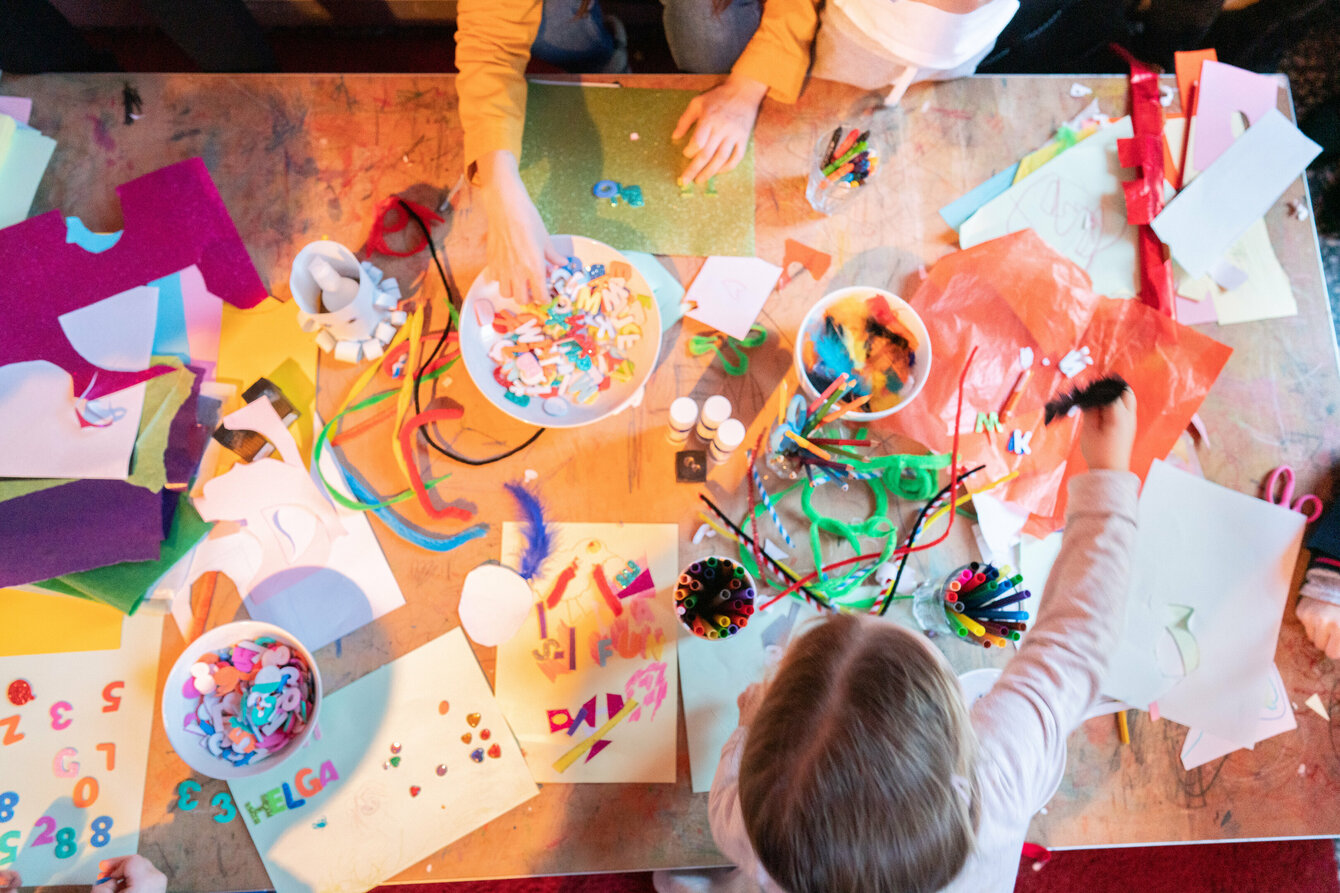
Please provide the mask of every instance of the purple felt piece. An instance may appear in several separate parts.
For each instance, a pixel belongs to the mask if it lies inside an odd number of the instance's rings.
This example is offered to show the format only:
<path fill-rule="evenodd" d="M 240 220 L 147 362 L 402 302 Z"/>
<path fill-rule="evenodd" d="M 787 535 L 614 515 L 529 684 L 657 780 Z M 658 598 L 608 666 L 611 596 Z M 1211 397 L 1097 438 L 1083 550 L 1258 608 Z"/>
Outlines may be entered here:
<path fill-rule="evenodd" d="M 113 248 L 94 254 L 66 241 L 67 229 L 63 214 L 56 209 L 0 231 L 0 312 L 6 322 L 0 332 L 0 365 L 35 360 L 48 360 L 72 375 L 74 394 L 94 398 L 115 392 L 171 370 L 164 365 L 141 371 L 111 371 L 95 367 L 79 354 L 64 335 L 57 317 L 197 264 L 211 293 L 239 307 L 249 309 L 268 295 L 202 160 L 192 157 L 116 187 L 123 215 L 123 235 Z"/>
<path fill-rule="evenodd" d="M 175 507 L 179 494 L 168 492 L 156 493 L 120 480 L 81 480 L 7 501 L 0 517 L 0 587 L 22 584 L 125 561 L 157 560 L 164 537 L 165 499 Z"/>
<path fill-rule="evenodd" d="M 164 464 L 167 483 L 170 488 L 180 489 L 188 485 L 199 463 L 208 440 L 209 432 L 198 421 L 198 408 L 200 384 L 204 376 L 203 370 L 196 366 L 186 366 L 193 374 L 191 392 L 174 417 L 170 426 L 168 444 L 164 454 Z"/>

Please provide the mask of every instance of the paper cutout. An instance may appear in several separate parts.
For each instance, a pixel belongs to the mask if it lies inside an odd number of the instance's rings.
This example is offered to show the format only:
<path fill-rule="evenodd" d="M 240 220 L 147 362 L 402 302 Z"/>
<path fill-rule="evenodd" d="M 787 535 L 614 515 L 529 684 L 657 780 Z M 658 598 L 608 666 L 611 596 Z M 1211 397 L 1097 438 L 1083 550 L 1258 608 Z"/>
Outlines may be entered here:
<path fill-rule="evenodd" d="M 1130 595 L 1121 637 L 1101 689 L 1105 694 L 1138 706 L 1158 701 L 1162 717 L 1209 733 L 1242 747 L 1252 745 L 1261 689 L 1270 675 L 1280 626 L 1306 519 L 1300 514 L 1176 470 L 1161 461 L 1153 463 L 1140 498 L 1137 541 Z M 1192 610 L 1187 630 L 1197 644 L 1201 661 L 1183 677 L 1168 677 L 1160 667 L 1154 651 L 1168 623 L 1168 608 L 1176 604 Z"/>
<path fill-rule="evenodd" d="M 1138 278 L 1140 300 L 1166 315 L 1174 316 L 1175 308 L 1172 281 L 1172 266 L 1161 243 L 1150 227 L 1152 221 L 1163 208 L 1165 182 L 1164 169 L 1163 110 L 1160 101 L 1158 73 L 1132 57 L 1128 57 L 1130 68 L 1130 104 L 1134 137 L 1118 141 L 1118 156 L 1123 167 L 1138 169 L 1137 179 L 1122 184 L 1126 205 L 1128 222 L 1138 227 Z"/>
<path fill-rule="evenodd" d="M 641 252 L 623 250 L 623 254 L 629 262 L 633 264 L 651 288 L 659 309 L 663 329 L 667 329 L 680 319 L 683 314 L 683 304 L 684 288 L 671 272 L 653 255 Z"/>
<path fill-rule="evenodd" d="M 459 621 L 469 637 L 478 644 L 488 647 L 499 645 L 514 636 L 528 617 L 534 601 L 534 594 L 525 579 L 511 569 L 495 564 L 485 564 L 471 570 L 466 576 L 462 586 L 458 610 Z"/>
<path fill-rule="evenodd" d="M 1019 541 L 1020 534 L 1028 518 L 1028 511 L 1009 504 L 988 493 L 974 493 L 972 499 L 977 515 L 977 522 L 989 551 L 987 558 L 993 560 L 998 557 L 1004 562 L 1012 552 L 1013 545 Z"/>
<path fill-rule="evenodd" d="M 1194 116 L 1197 104 L 1196 90 L 1204 62 L 1217 60 L 1216 50 L 1210 49 L 1174 52 L 1175 69 L 1184 126 L 1179 127 L 1171 154 L 1178 172 L 1173 181 L 1176 189 L 1180 191 L 1195 175 L 1194 156 Z"/>
<path fill-rule="evenodd" d="M 670 587 L 678 574 L 676 525 L 553 524 L 555 549 L 542 577 L 531 581 L 536 601 L 520 633 L 498 647 L 496 684 L 499 702 L 512 723 L 537 781 L 570 782 L 670 782 L 675 774 L 676 628 Z M 573 711 L 573 727 L 584 721 L 597 728 L 608 716 L 592 716 L 612 692 L 642 705 L 609 738 L 615 743 L 589 763 L 579 762 L 560 772 L 553 763 L 573 749 L 573 739 L 564 732 L 552 733 L 547 711 L 561 707 Z M 660 589 L 621 600 L 611 594 L 618 616 L 600 590 L 593 569 L 600 566 L 608 584 L 633 560 L 642 565 L 643 560 Z M 504 565 L 514 562 L 525 544 L 519 524 L 503 524 L 501 560 Z M 559 590 L 555 583 L 576 564 L 567 586 Z M 588 706 L 587 717 L 577 717 L 581 705 Z"/>
<path fill-rule="evenodd" d="M 786 239 L 784 243 L 784 255 L 782 267 L 782 275 L 777 285 L 779 289 L 785 286 L 796 275 L 792 270 L 793 264 L 800 264 L 802 269 L 810 273 L 815 281 L 821 280 L 828 270 L 832 261 L 831 255 L 803 244 L 793 239 Z"/>
<path fill-rule="evenodd" d="M 1015 181 L 1020 164 L 1016 163 L 994 175 L 957 199 L 940 209 L 939 213 L 946 224 L 956 231 L 960 230 L 963 224 L 988 202 L 1007 191 Z"/>
<path fill-rule="evenodd" d="M 65 340 L 55 320 L 62 315 L 195 264 L 214 293 L 238 307 L 251 307 L 262 299 L 266 292 L 200 158 L 177 163 L 117 187 L 124 223 L 124 235 L 113 248 L 95 255 L 66 242 L 66 225 L 60 211 L 52 211 L 0 231 L 0 268 L 10 272 L 0 282 L 0 309 L 8 318 L 4 337 L 0 337 L 0 365 L 44 358 L 71 374 L 74 393 L 92 399 L 124 389 L 159 373 L 154 370 L 100 372 Z"/>
<path fill-rule="evenodd" d="M 114 650 L 120 647 L 123 615 L 114 608 L 77 598 L 12 589 L 0 590 L 0 613 L 6 620 L 0 627 L 0 657 L 92 651 Z"/>
<path fill-rule="evenodd" d="M 32 98 L 8 96 L 0 96 L 0 113 L 12 117 L 20 124 L 28 124 L 30 118 L 33 102 Z"/>
<path fill-rule="evenodd" d="M 283 765 L 255 777 L 230 780 L 229 788 L 277 893 L 354 893 L 372 888 L 539 793 L 464 635 L 456 629 L 358 679 L 324 699 L 319 720 L 321 733 Z M 478 711 L 498 749 L 476 763 L 469 755 L 474 746 L 455 743 L 468 728 L 464 718 L 468 710 Z M 391 743 L 399 744 L 400 764 L 392 770 L 383 769 Z M 438 707 L 446 699 L 453 708 L 444 714 Z M 391 784 L 388 771 L 404 781 Z"/>
<path fill-rule="evenodd" d="M 745 339 L 776 284 L 781 273 L 780 267 L 755 257 L 729 257 L 713 256 L 706 259 L 685 295 L 686 316 L 717 329 L 736 339 Z"/>
<path fill-rule="evenodd" d="M 1305 701 L 1306 706 L 1323 719 L 1329 722 L 1330 717 L 1323 703 L 1319 694 L 1313 693 Z"/>
<path fill-rule="evenodd" d="M 1183 677 L 1193 673 L 1200 666 L 1200 651 L 1195 636 L 1190 632 L 1189 624 L 1195 612 L 1193 608 L 1183 605 L 1169 604 L 1165 613 L 1167 639 L 1159 639 L 1160 643 L 1170 640 L 1176 652 L 1167 659 L 1160 659 L 1164 674 L 1168 676 Z"/>
<path fill-rule="evenodd" d="M 163 620 L 161 616 L 126 617 L 119 649 L 0 658 L 0 680 L 25 679 L 35 699 L 18 708 L 0 698 L 0 729 L 5 730 L 0 771 L 0 798 L 4 798 L 6 822 L 0 823 L 0 853 L 17 850 L 17 859 L 3 867 L 20 872 L 25 879 L 61 885 L 90 884 L 97 878 L 99 861 L 137 852 Z M 47 769 L 64 749 L 64 768 L 74 776 L 60 777 Z M 114 746 L 114 768 L 108 769 L 108 745 Z"/>
<path fill-rule="evenodd" d="M 1290 706 L 1286 688 L 1277 668 L 1272 663 L 1270 675 L 1264 686 L 1264 696 L 1252 735 L 1254 741 L 1249 749 L 1259 742 L 1296 728 L 1298 723 Z M 1188 771 L 1239 749 L 1239 746 L 1202 730 L 1193 728 L 1187 732 L 1181 752 L 1181 758 L 1184 768 Z"/>
<path fill-rule="evenodd" d="M 1193 277 L 1207 273 L 1257 219 L 1261 218 L 1322 149 L 1273 108 L 1227 149 L 1215 162 L 1172 200 L 1151 226 L 1169 247 L 1175 260 Z"/>
<path fill-rule="evenodd" d="M 737 168 L 714 178 L 715 195 L 699 187 L 689 196 L 682 195 L 677 181 L 684 168 L 683 143 L 668 138 L 695 91 L 529 83 L 520 167 L 521 176 L 550 234 L 575 233 L 625 249 L 661 254 L 704 257 L 714 254 L 754 255 L 755 186 L 752 138 L 747 144 L 744 156 Z M 645 201 L 642 208 L 621 200 L 617 206 L 592 195 L 592 186 L 603 179 L 639 185 Z M 628 136 L 634 131 L 661 136 L 633 141 Z"/>
<path fill-rule="evenodd" d="M 1120 183 L 1124 176 L 1116 151 L 1117 140 L 1133 137 L 1131 118 L 1122 118 L 1060 155 L 983 206 L 959 228 L 960 245 L 965 249 L 1004 235 L 1032 228 L 1049 246 L 1089 272 L 1095 292 L 1114 297 L 1131 296 L 1137 292 L 1135 230 L 1126 220 L 1126 209 Z"/>
<path fill-rule="evenodd" d="M 1198 83 L 1195 116 L 1197 139 L 1194 149 L 1194 167 L 1206 170 L 1237 138 L 1232 120 L 1240 113 L 1244 114 L 1250 124 L 1255 124 L 1268 112 L 1276 109 L 1279 90 L 1279 81 L 1272 75 L 1255 73 L 1213 60 L 1205 60 L 1202 66 Z"/>
<path fill-rule="evenodd" d="M 56 141 L 31 128 L 19 126 L 13 129 L 8 141 L 8 150 L 0 153 L 0 228 L 12 226 L 27 218 L 38 187 L 56 146 Z M 0 122 L 9 121 L 12 128 L 15 120 L 7 115 L 0 115 Z"/>

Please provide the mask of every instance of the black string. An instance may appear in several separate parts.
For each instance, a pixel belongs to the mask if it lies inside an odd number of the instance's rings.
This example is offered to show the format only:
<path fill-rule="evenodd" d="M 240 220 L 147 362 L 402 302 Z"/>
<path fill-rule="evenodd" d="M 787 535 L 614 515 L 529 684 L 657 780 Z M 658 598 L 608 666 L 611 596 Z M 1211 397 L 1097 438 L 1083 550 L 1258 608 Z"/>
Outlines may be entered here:
<path fill-rule="evenodd" d="M 953 493 L 965 479 L 985 468 L 985 463 L 959 474 L 956 480 L 947 485 L 931 500 L 924 505 L 919 513 L 905 544 L 905 548 L 910 549 L 921 530 L 922 523 L 927 514 L 947 493 L 950 497 L 951 512 L 957 510 L 953 505 Z M 902 557 L 896 575 L 877 616 L 884 616 L 891 603 L 911 553 L 907 550 Z"/>
<path fill-rule="evenodd" d="M 822 598 L 807 587 L 800 584 L 800 580 L 789 572 L 774 559 L 759 547 L 749 535 L 704 494 L 700 493 L 699 497 L 736 536 L 762 555 L 769 565 L 793 584 L 798 585 L 800 590 L 818 605 L 831 610 L 831 606 L 826 599 Z"/>
<path fill-rule="evenodd" d="M 431 256 L 445 290 L 446 297 L 449 307 L 446 323 L 434 348 L 418 369 L 413 372 L 413 392 L 416 415 L 422 413 L 420 391 L 425 373 L 444 347 L 451 330 L 451 318 L 450 307 L 456 304 L 449 281 L 437 253 L 430 230 L 413 208 L 401 199 L 400 204 L 404 211 L 423 231 Z M 523 443 L 495 456 L 483 459 L 478 459 L 460 455 L 450 448 L 434 440 L 426 425 L 419 430 L 427 444 L 437 452 L 457 462 L 471 466 L 483 466 L 495 463 L 512 456 L 534 443 L 547 429 L 541 427 Z"/>

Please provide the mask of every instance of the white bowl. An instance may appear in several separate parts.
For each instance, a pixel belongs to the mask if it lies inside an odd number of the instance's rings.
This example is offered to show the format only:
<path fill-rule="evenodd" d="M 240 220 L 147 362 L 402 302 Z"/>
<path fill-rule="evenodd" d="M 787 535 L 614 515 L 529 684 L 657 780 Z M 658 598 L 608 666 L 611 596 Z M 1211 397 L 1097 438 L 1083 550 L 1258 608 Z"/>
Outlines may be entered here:
<path fill-rule="evenodd" d="M 877 295 L 884 297 L 895 314 L 898 323 L 917 339 L 914 379 L 910 390 L 901 395 L 899 402 L 893 406 L 882 410 L 869 412 L 850 412 L 843 416 L 842 420 L 857 422 L 871 421 L 887 417 L 907 406 L 921 391 L 930 373 L 932 359 L 929 335 L 921 318 L 904 300 L 892 293 L 876 287 L 852 286 L 829 293 L 812 306 L 804 318 L 795 338 L 794 363 L 801 387 L 812 400 L 819 397 L 820 391 L 810 380 L 803 358 L 803 350 L 812 327 L 819 328 L 829 307 L 846 299 Z"/>
<path fill-rule="evenodd" d="M 254 776 L 280 765 L 306 742 L 317 722 L 322 696 L 322 684 L 318 668 L 311 654 L 295 637 L 279 627 L 264 622 L 247 620 L 227 624 L 211 629 L 187 645 L 169 672 L 162 695 L 161 716 L 169 741 L 177 754 L 193 770 L 208 777 L 222 780 Z M 231 646 L 238 642 L 267 636 L 285 645 L 305 661 L 312 675 L 312 703 L 306 728 L 283 748 L 247 765 L 237 766 L 213 755 L 201 745 L 201 738 L 185 729 L 186 716 L 195 714 L 194 701 L 183 696 L 182 689 L 193 666 L 202 654 Z"/>
<path fill-rule="evenodd" d="M 524 408 L 505 398 L 506 390 L 494 377 L 495 364 L 489 356 L 489 350 L 497 336 L 490 327 L 486 329 L 480 326 L 473 308 L 477 301 L 488 300 L 496 310 L 516 310 L 524 305 L 514 299 L 501 297 L 497 282 L 480 274 L 469 289 L 460 310 L 459 339 L 461 357 L 470 377 L 481 392 L 493 405 L 512 418 L 538 427 L 569 428 L 592 424 L 619 412 L 634 402 L 657 363 L 662 334 L 662 322 L 653 292 L 638 268 L 620 252 L 601 242 L 580 236 L 558 235 L 551 238 L 555 249 L 565 256 L 578 258 L 586 266 L 597 263 L 607 266 L 614 262 L 624 262 L 634 271 L 629 286 L 631 293 L 650 297 L 641 325 L 642 335 L 630 354 L 635 369 L 631 380 L 623 383 L 615 382 L 590 405 L 581 405 L 569 402 L 565 416 L 553 416 L 542 410 L 543 400 L 534 398 Z"/>

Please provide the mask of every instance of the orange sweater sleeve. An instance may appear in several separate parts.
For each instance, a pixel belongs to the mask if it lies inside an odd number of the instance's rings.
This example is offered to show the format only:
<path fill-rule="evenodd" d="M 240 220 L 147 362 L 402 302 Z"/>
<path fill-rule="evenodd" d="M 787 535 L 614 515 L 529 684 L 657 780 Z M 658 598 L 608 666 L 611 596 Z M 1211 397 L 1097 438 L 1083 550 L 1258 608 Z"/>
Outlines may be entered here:
<path fill-rule="evenodd" d="M 467 172 L 482 155 L 498 150 L 509 150 L 520 159 L 527 90 L 524 74 L 543 13 L 541 0 L 458 0 L 456 50 L 458 108 L 464 135 L 464 161 Z"/>
<path fill-rule="evenodd" d="M 790 104 L 798 99 L 810 62 L 811 49 L 818 26 L 818 0 L 766 0 L 758 29 L 733 67 L 732 73 L 750 78 L 768 85 L 770 98 Z"/>

